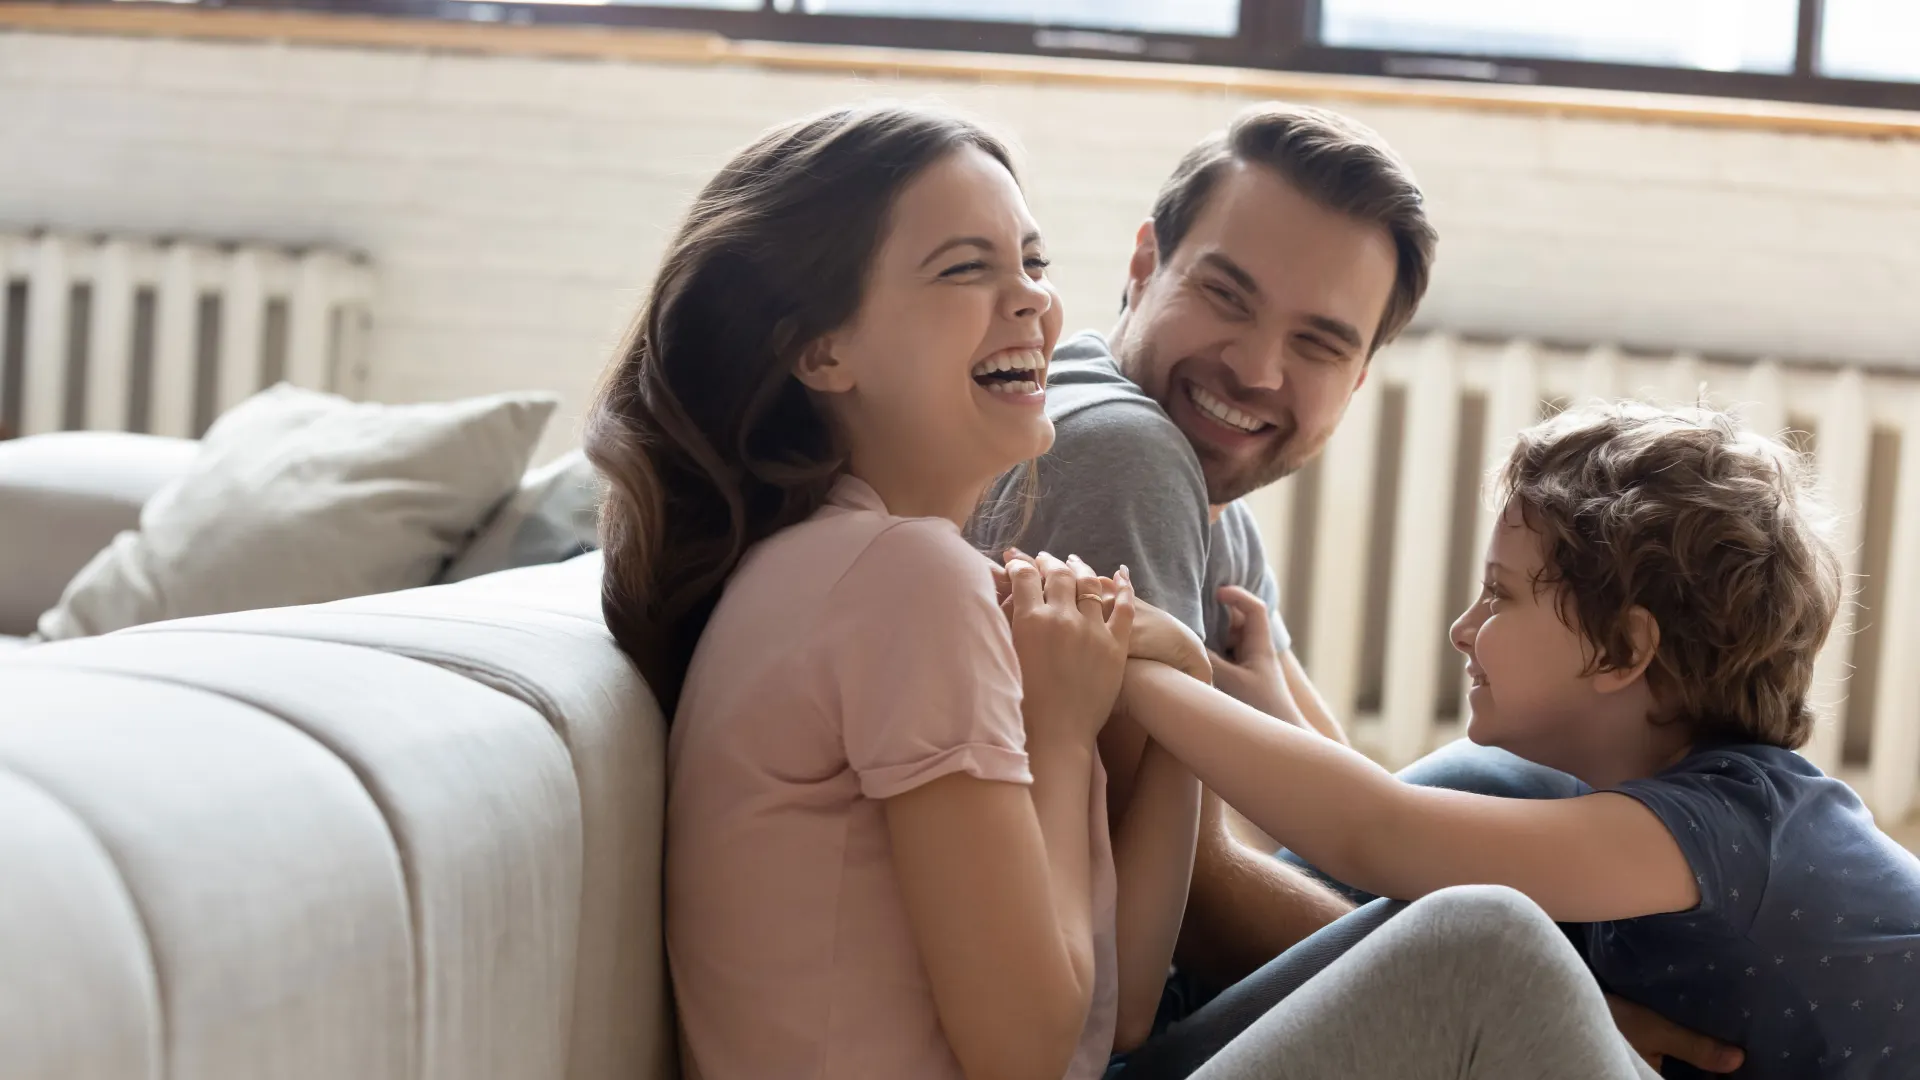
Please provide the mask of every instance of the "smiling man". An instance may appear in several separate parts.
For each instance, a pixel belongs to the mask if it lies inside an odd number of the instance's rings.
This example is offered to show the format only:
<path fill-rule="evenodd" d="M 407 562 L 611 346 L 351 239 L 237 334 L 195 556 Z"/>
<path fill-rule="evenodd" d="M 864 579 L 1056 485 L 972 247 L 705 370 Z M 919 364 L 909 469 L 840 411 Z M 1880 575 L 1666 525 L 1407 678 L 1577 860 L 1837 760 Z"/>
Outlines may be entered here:
<path fill-rule="evenodd" d="M 1298 469 L 1322 449 L 1368 372 L 1371 355 L 1408 323 L 1426 287 L 1436 239 L 1412 176 L 1373 133 L 1330 111 L 1267 104 L 1251 109 L 1188 153 L 1161 189 L 1130 260 L 1122 315 L 1108 338 L 1088 331 L 1059 344 L 1050 368 L 1047 407 L 1058 432 L 1053 449 L 1039 464 L 1039 500 L 1019 542 L 1027 550 L 1077 554 L 1105 571 L 1127 564 L 1139 594 L 1194 627 L 1215 651 L 1240 662 L 1219 683 L 1249 703 L 1344 738 L 1290 651 L 1288 632 L 1274 613 L 1264 634 L 1242 632 L 1246 619 L 1221 599 L 1223 588 L 1245 588 L 1240 610 L 1253 613 L 1255 596 L 1272 612 L 1279 598 L 1253 520 L 1239 498 Z M 1208 799 L 1181 948 L 1182 965 L 1215 987 L 1231 982 L 1350 909 L 1351 902 L 1292 865 L 1236 843 Z M 1115 822 L 1124 811 L 1147 736 L 1138 726 L 1117 718 L 1101 736 Z M 1003 483 L 1008 494 L 1024 482 L 1016 476 Z"/>
<path fill-rule="evenodd" d="M 1017 541 L 1025 550 L 1075 554 L 1107 572 L 1125 563 L 1139 595 L 1195 628 L 1216 653 L 1215 685 L 1259 709 L 1344 741 L 1345 735 L 1294 656 L 1277 608 L 1278 592 L 1244 496 L 1293 472 L 1321 452 L 1367 375 L 1373 354 L 1407 327 L 1426 289 L 1437 241 L 1414 177 L 1377 135 L 1340 115 L 1314 108 L 1269 104 L 1251 108 L 1189 152 L 1161 188 L 1129 262 L 1122 314 L 1108 337 L 1087 331 L 1060 343 L 1049 366 L 1047 409 L 1057 428 L 1053 448 L 1038 462 L 1038 500 Z M 1202 1001 L 1349 912 L 1363 895 L 1328 883 L 1294 859 L 1243 845 L 1228 829 L 1217 798 L 1204 803 L 1189 900 L 1161 1022 L 1187 1017 Z M 1324 964 L 1385 915 L 1376 905 L 1253 978 L 1126 1065 L 1126 1076 L 1179 1075 L 1253 1019 L 1288 985 Z M 1502 751 L 1461 742 L 1401 772 L 1411 782 L 1512 797 L 1551 798 L 1576 794 L 1577 781 Z M 1638 1049 L 1722 1070 L 1737 1066 L 1737 1053 L 1616 999 L 1616 1019 Z M 1113 823 L 1122 822 L 1148 737 L 1136 723 L 1116 716 L 1099 737 Z M 1014 499 L 1029 479 L 1017 472 L 996 493 Z"/>

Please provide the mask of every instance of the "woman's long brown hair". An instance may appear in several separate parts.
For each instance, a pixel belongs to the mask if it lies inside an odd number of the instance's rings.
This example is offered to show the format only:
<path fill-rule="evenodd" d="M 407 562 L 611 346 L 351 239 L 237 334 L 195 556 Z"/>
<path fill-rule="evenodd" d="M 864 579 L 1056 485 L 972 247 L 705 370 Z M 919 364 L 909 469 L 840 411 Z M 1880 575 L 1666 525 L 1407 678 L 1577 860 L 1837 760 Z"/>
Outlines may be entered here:
<path fill-rule="evenodd" d="M 892 206 L 900 191 L 926 167 L 962 146 L 977 147 L 1013 170 L 1009 153 L 999 141 L 967 120 L 917 107 L 884 106 L 836 110 L 774 129 L 740 152 L 700 191 L 664 257 L 649 297 L 602 380 L 585 425 L 584 450 L 607 482 L 600 527 L 605 564 L 601 604 L 610 633 L 635 662 L 671 718 L 693 650 L 729 575 L 750 545 L 808 517 L 822 505 L 845 460 L 845 450 L 792 371 L 802 349 L 854 317 Z"/>

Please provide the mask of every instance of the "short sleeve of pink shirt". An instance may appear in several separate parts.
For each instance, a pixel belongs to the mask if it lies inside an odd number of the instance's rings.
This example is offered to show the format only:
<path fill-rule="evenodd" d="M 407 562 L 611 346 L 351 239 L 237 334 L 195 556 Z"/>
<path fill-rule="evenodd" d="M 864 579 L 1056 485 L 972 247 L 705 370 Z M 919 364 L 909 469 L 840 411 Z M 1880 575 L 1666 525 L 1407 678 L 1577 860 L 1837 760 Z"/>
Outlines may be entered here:
<path fill-rule="evenodd" d="M 1007 621 L 996 603 L 988 562 L 946 521 L 902 518 L 876 536 L 830 592 L 828 630 L 834 637 L 835 684 L 847 760 L 867 798 L 884 800 L 955 772 L 1005 782 L 1031 783 L 1022 721 L 1019 667 Z"/>

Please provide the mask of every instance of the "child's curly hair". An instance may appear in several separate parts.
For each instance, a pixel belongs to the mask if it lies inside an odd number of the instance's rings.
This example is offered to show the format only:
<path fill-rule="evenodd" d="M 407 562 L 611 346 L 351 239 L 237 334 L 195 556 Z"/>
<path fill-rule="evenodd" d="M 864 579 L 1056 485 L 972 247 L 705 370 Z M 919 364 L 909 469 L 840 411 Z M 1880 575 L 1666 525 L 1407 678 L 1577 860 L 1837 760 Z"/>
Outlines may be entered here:
<path fill-rule="evenodd" d="M 1809 739 L 1814 719 L 1808 703 L 1814 663 L 1842 601 L 1842 571 L 1826 531 L 1827 516 L 1814 497 L 1809 461 L 1776 440 L 1745 429 L 1732 415 L 1709 408 L 1657 408 L 1635 402 L 1571 408 L 1521 433 L 1499 479 L 1500 494 L 1543 539 L 1546 567 L 1538 584 L 1558 586 L 1562 619 L 1588 639 L 1592 672 L 1632 665 L 1629 611 L 1645 607 L 1659 625 L 1659 645 L 1647 672 L 1656 698 L 1700 737 L 1727 738 L 1797 749 Z"/>

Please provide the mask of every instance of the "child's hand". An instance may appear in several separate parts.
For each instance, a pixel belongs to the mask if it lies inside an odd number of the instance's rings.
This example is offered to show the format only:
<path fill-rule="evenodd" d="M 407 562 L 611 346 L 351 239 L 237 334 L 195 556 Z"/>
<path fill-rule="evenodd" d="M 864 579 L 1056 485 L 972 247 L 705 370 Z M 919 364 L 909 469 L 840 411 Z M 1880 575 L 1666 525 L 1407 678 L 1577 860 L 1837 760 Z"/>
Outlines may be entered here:
<path fill-rule="evenodd" d="M 1239 586 L 1226 586 L 1219 589 L 1218 598 L 1229 610 L 1230 656 L 1211 654 L 1214 684 L 1230 696 L 1267 714 L 1307 728 L 1287 685 L 1272 638 L 1267 608 L 1257 596 Z"/>
<path fill-rule="evenodd" d="M 1617 1027 L 1632 1047 L 1655 1071 L 1660 1071 L 1665 1058 L 1672 1057 L 1710 1073 L 1721 1074 L 1733 1072 L 1743 1064 L 1744 1055 L 1741 1050 L 1677 1025 L 1652 1010 L 1608 993 L 1607 1002 Z"/>
<path fill-rule="evenodd" d="M 1129 654 L 1130 658 L 1160 662 L 1203 682 L 1213 683 L 1213 671 L 1206 645 L 1193 630 L 1164 611 L 1144 602 L 1135 600 L 1135 620 Z M 1117 573 L 1117 579 L 1131 581 L 1128 570 L 1123 565 Z"/>
<path fill-rule="evenodd" d="M 1118 694 L 1132 631 L 1134 604 L 1130 582 L 1120 581 L 1110 602 L 1097 575 L 1077 559 L 1071 565 L 1043 552 L 1037 558 L 1010 551 L 1006 565 L 1008 595 L 1005 604 L 1021 669 L 1025 713 L 1030 740 L 1051 736 L 1090 741 L 1107 720 Z"/>

